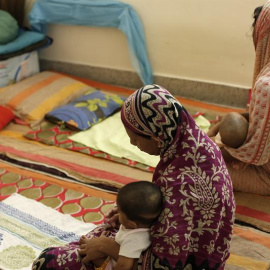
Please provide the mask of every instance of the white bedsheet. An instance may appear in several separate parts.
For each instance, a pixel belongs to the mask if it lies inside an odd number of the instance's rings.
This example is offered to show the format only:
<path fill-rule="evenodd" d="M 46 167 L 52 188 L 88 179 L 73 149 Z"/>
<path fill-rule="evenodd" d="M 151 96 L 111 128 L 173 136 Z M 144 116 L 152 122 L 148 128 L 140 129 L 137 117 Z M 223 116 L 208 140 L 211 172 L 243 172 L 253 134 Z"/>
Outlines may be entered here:
<path fill-rule="evenodd" d="M 33 262 L 43 249 L 53 246 L 60 246 L 73 241 L 78 241 L 80 237 L 96 227 L 96 225 L 88 223 L 88 224 L 78 220 L 69 215 L 65 215 L 36 201 L 27 198 L 18 194 L 14 194 L 1 202 L 0 203 L 0 269 L 8 270 L 11 269 L 15 270 L 16 269 L 25 270 L 30 269 Z"/>

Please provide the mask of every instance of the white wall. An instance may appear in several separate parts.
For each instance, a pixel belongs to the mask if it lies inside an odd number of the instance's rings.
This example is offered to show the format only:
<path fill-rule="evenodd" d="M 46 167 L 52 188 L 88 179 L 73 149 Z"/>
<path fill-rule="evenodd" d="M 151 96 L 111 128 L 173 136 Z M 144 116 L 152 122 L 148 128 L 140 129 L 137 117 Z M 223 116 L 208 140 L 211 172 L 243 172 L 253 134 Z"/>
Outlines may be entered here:
<path fill-rule="evenodd" d="M 243 87 L 251 87 L 254 59 L 254 50 L 251 36 L 252 34 L 251 27 L 253 20 L 252 16 L 254 8 L 265 3 L 267 0 L 127 0 L 122 1 L 131 4 L 137 12 L 143 23 L 145 30 L 146 39 L 150 61 L 155 75 L 218 83 Z M 48 35 L 54 39 L 53 45 L 41 53 L 41 59 L 62 61 L 100 67 L 105 67 L 122 70 L 134 70 L 130 61 L 127 42 L 125 36 L 120 30 L 109 28 L 99 28 L 79 26 L 70 26 L 50 25 Z M 28 5 L 34 0 L 28 0 Z"/>

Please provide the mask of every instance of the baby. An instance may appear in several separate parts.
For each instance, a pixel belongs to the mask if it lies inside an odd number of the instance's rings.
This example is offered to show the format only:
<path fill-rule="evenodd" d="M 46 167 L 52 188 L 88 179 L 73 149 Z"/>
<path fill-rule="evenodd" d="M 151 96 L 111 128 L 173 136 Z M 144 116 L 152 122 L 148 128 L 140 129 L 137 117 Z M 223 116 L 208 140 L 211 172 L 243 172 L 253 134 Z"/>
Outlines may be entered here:
<path fill-rule="evenodd" d="M 235 112 L 233 112 L 224 116 L 219 126 L 219 133 L 221 141 L 225 146 L 228 146 L 232 148 L 237 148 L 241 146 L 245 141 L 248 133 L 248 130 L 249 124 L 246 118 L 240 114 Z"/>
<path fill-rule="evenodd" d="M 132 268 L 136 259 L 140 257 L 142 251 L 146 250 L 151 244 L 149 231 L 152 224 L 157 218 L 162 210 L 163 202 L 163 197 L 161 192 L 155 184 L 145 181 L 139 181 L 137 182 L 129 183 L 119 190 L 116 201 L 118 208 L 120 227 L 115 237 L 115 241 L 120 245 L 119 255 L 116 262 L 108 256 L 102 259 L 92 261 L 96 269 L 107 269 L 105 270 L 113 269 L 120 270 L 124 269 L 127 270 Z M 87 237 L 82 237 L 80 241 L 80 246 L 87 243 Z"/>

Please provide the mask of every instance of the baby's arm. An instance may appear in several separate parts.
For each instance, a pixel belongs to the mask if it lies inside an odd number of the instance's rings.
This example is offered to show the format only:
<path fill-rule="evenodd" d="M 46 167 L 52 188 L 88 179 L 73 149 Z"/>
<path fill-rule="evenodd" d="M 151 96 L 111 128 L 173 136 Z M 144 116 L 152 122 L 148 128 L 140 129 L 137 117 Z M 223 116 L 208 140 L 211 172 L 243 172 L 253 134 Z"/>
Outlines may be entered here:
<path fill-rule="evenodd" d="M 214 141 L 215 136 L 216 136 L 219 131 L 219 128 L 221 121 L 217 122 L 214 126 L 211 127 L 207 133 L 208 137 L 209 137 Z"/>
<path fill-rule="evenodd" d="M 134 267 L 133 266 L 135 260 L 134 258 L 130 258 L 122 256 L 118 256 L 118 259 L 114 268 L 114 270 L 130 270 Z"/>

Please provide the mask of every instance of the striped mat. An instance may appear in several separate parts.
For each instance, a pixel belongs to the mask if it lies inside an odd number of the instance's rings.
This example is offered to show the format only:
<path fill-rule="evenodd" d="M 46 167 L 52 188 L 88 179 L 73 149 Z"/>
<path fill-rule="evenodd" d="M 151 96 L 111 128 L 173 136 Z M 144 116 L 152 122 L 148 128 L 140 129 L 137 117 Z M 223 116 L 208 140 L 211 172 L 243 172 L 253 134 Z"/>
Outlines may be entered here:
<path fill-rule="evenodd" d="M 227 262 L 225 269 L 228 270 L 270 270 L 270 234 L 246 226 L 234 225 L 234 233 L 231 244 L 230 252 L 231 254 Z"/>
<path fill-rule="evenodd" d="M 236 208 L 236 218 L 237 222 L 244 224 L 248 224 L 260 229 L 266 232 L 270 233 L 270 197 L 264 196 L 255 195 L 246 193 L 239 192 L 235 192 Z"/>
<path fill-rule="evenodd" d="M 104 220 L 104 215 L 110 208 L 114 206 L 115 198 L 115 194 L 111 194 L 103 191 L 72 183 L 36 172 L 32 172 L 24 169 L 12 166 L 0 161 L 0 201 L 5 199 L 16 193 L 37 201 L 57 210 L 61 213 L 69 214 L 75 218 L 87 222 L 91 222 L 95 224 L 101 224 Z M 236 224 L 234 228 L 234 233 L 231 245 L 231 253 L 226 266 L 225 270 L 268 270 L 270 266 L 270 234 L 261 231 L 257 229 L 246 226 Z"/>
<path fill-rule="evenodd" d="M 134 169 L 131 175 L 129 166 L 115 162 L 110 166 L 112 162 L 100 159 L 86 155 L 79 162 L 73 157 L 78 155 L 72 151 L 72 156 L 67 149 L 60 148 L 52 155 L 48 148 L 45 152 L 42 145 L 22 137 L 23 130 L 17 130 L 17 125 L 11 125 L 11 129 L 2 130 L 0 145 L 2 153 L 9 152 L 10 156 L 22 160 L 30 158 L 25 149 L 30 149 L 39 158 L 56 163 L 48 165 L 58 166 L 60 170 L 73 169 L 69 174 L 82 183 L 78 185 L 76 181 L 69 181 L 25 169 L 0 161 L 0 200 L 7 198 L 12 194 L 17 193 L 42 203 L 53 208 L 62 213 L 69 214 L 75 218 L 87 222 L 91 222 L 95 224 L 101 224 L 104 220 L 104 214 L 114 205 L 115 195 L 106 191 L 91 187 L 87 184 L 109 184 L 117 188 L 126 183 L 122 178 L 126 181 L 133 181 L 137 179 L 151 179 L 151 171 Z M 235 194 L 237 207 L 236 212 L 236 223 L 231 248 L 231 254 L 225 270 L 239 270 L 243 269 L 260 270 L 270 270 L 270 198 L 237 192 Z M 193 114 L 201 113 L 212 122 L 216 121 L 218 117 L 230 111 L 243 111 L 231 108 L 225 108 L 200 102 L 180 98 L 181 103 Z M 121 94 L 129 95 L 132 91 L 87 80 L 83 81 L 91 86 Z M 83 171 L 73 174 L 77 169 L 81 168 L 84 163 Z M 92 178 L 86 181 L 85 175 L 91 174 Z M 13 147 L 16 140 L 16 150 Z M 128 174 L 130 179 L 125 179 Z M 103 170 L 98 169 L 101 165 Z"/>

